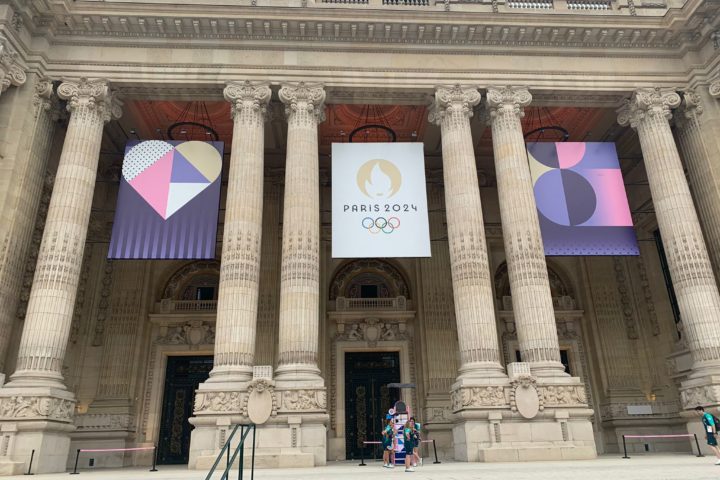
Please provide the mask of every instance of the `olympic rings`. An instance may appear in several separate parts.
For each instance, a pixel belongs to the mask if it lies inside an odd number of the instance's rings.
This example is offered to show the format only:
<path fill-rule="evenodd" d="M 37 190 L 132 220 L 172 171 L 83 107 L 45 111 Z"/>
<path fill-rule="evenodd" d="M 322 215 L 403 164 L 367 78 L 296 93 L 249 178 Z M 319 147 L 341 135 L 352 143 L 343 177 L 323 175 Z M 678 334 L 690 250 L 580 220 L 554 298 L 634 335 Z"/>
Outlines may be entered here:
<path fill-rule="evenodd" d="M 364 217 L 361 222 L 362 227 L 369 231 L 372 234 L 379 234 L 381 231 L 386 234 L 390 234 L 400 227 L 400 219 L 397 217 L 389 217 L 391 218 L 379 217 L 374 219 L 370 217 Z"/>

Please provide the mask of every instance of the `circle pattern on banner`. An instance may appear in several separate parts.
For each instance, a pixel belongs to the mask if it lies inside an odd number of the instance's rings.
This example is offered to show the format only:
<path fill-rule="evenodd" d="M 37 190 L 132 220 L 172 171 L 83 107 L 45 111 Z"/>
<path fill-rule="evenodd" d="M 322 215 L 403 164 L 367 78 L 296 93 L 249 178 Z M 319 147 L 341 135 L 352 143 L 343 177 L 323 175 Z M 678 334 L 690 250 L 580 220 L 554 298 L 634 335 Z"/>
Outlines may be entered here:
<path fill-rule="evenodd" d="M 364 217 L 361 222 L 362 226 L 372 234 L 377 234 L 381 232 L 389 235 L 399 228 L 401 223 L 399 217 L 389 217 L 391 218 L 379 217 L 374 219 L 370 217 Z"/>

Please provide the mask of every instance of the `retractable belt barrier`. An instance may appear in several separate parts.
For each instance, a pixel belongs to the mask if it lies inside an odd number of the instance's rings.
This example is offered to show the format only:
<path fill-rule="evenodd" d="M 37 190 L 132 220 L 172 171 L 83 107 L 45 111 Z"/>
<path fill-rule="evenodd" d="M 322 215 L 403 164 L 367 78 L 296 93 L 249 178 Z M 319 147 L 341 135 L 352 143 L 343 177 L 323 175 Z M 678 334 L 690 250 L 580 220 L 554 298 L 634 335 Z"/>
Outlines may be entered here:
<path fill-rule="evenodd" d="M 121 448 L 97 449 L 77 449 L 76 458 L 74 466 L 74 470 L 70 474 L 72 475 L 79 474 L 78 470 L 78 465 L 80 454 L 84 452 L 91 453 L 123 452 L 130 451 L 146 451 L 153 450 L 152 461 L 152 468 L 148 471 L 152 472 L 156 472 L 157 450 L 157 446 L 152 446 L 150 447 L 143 447 Z"/>
<path fill-rule="evenodd" d="M 689 434 L 667 434 L 645 435 L 622 435 L 623 443 L 624 454 L 623 459 L 628 459 L 630 458 L 627 453 L 626 439 L 655 438 L 653 439 L 674 438 L 689 438 L 693 437 L 694 439 L 698 454 L 695 456 L 700 457 L 704 457 L 700 449 L 699 443 L 696 434 Z"/>
<path fill-rule="evenodd" d="M 363 441 L 363 447 L 361 450 L 361 463 L 357 466 L 365 466 L 367 465 L 364 460 L 365 454 L 365 445 L 380 445 L 383 443 L 379 441 Z M 436 445 L 434 438 L 429 440 L 421 440 L 420 443 L 432 443 L 433 447 L 435 460 L 432 464 L 438 464 L 442 463 L 438 459 Z"/>

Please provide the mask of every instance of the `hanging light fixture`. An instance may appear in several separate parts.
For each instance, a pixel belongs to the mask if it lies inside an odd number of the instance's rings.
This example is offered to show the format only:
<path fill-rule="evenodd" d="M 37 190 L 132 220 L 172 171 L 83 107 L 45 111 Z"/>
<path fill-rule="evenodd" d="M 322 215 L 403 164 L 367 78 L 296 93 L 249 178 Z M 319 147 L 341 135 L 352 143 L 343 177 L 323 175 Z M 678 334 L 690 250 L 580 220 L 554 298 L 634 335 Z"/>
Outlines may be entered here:
<path fill-rule="evenodd" d="M 348 139 L 350 143 L 357 142 L 397 142 L 397 133 L 389 126 L 389 123 L 382 112 L 382 108 L 376 105 L 364 105 L 353 130 L 349 134 Z"/>
<path fill-rule="evenodd" d="M 181 112 L 175 122 L 168 127 L 167 132 L 167 137 L 171 140 L 188 140 L 211 141 L 219 141 L 219 136 L 217 131 L 213 128 L 211 118 L 205 102 L 189 102 Z"/>
<path fill-rule="evenodd" d="M 570 135 L 567 129 L 561 126 L 549 108 L 545 107 L 535 107 L 530 109 L 529 115 L 527 116 L 528 120 L 525 126 L 527 131 L 524 135 L 526 142 L 533 143 L 542 141 L 553 142 L 564 142 L 568 141 Z"/>

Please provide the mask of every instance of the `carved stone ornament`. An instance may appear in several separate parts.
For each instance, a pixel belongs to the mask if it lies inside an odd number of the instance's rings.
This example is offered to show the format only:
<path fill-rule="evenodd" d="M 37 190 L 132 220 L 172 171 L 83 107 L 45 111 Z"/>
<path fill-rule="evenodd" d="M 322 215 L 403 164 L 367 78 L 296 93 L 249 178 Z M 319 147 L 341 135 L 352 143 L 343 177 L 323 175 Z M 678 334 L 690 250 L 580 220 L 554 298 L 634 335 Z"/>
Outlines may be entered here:
<path fill-rule="evenodd" d="M 324 389 L 304 389 L 300 390 L 288 390 L 282 392 L 282 406 L 284 411 L 318 411 L 325 412 L 327 405 L 327 395 Z"/>
<path fill-rule="evenodd" d="M 194 414 L 225 413 L 230 413 L 239 414 L 243 412 L 243 407 L 247 400 L 245 394 L 236 391 L 234 392 L 198 392 L 195 397 Z"/>
<path fill-rule="evenodd" d="M 624 102 L 624 105 L 617 111 L 618 115 L 617 120 L 620 125 L 635 128 L 648 116 L 656 116 L 660 115 L 669 120 L 672 116 L 672 110 L 680 105 L 681 99 L 675 90 L 663 88 L 643 88 L 634 92 L 632 97 Z"/>
<path fill-rule="evenodd" d="M 11 86 L 21 86 L 26 82 L 27 78 L 25 71 L 17 62 L 18 53 L 10 46 L 8 39 L 0 34 L 0 91 L 4 92 Z"/>
<path fill-rule="evenodd" d="M 192 320 L 184 324 L 168 327 L 166 333 L 161 330 L 161 334 L 156 340 L 156 344 L 179 345 L 210 345 L 214 344 L 215 338 L 215 326 L 210 324 L 205 323 L 201 320 Z"/>
<path fill-rule="evenodd" d="M 451 87 L 440 87 L 436 90 L 434 101 L 430 109 L 429 118 L 429 122 L 439 125 L 448 113 L 458 113 L 468 118 L 473 117 L 473 107 L 479 104 L 481 97 L 480 93 L 474 88 L 464 88 L 460 85 L 455 85 Z"/>
<path fill-rule="evenodd" d="M 74 413 L 75 402 L 71 400 L 51 397 L 41 397 L 16 395 L 18 396 L 4 397 L 0 398 L 0 419 L 28 419 L 51 420 L 65 422 L 72 422 Z"/>
<path fill-rule="evenodd" d="M 92 111 L 96 111 L 99 119 L 106 123 L 113 119 L 119 119 L 122 115 L 122 111 L 121 104 L 117 97 L 110 89 L 107 80 L 89 80 L 84 77 L 77 81 L 64 81 L 58 88 L 57 93 L 60 98 L 67 101 L 67 109 L 71 112 L 84 108 Z"/>
<path fill-rule="evenodd" d="M 512 87 L 508 86 L 503 88 L 493 87 L 487 88 L 487 105 L 489 112 L 489 122 L 499 115 L 514 115 L 519 117 L 523 117 L 524 113 L 523 109 L 530 104 L 532 100 L 532 96 L 527 88 L 523 87 Z"/>
<path fill-rule="evenodd" d="M 681 390 L 680 395 L 681 404 L 684 409 L 691 409 L 700 406 L 717 405 L 720 401 L 720 385 L 705 385 Z"/>
<path fill-rule="evenodd" d="M 709 92 L 712 97 L 716 98 L 720 98 L 720 79 L 718 79 L 711 83 L 709 87 Z"/>
<path fill-rule="evenodd" d="M 248 386 L 248 395 L 246 398 L 246 403 L 243 409 L 243 414 L 249 418 L 254 424 L 263 424 L 269 420 L 269 418 L 277 415 L 277 398 L 274 389 L 274 383 L 271 379 L 259 378 L 251 382 Z"/>
<path fill-rule="evenodd" d="M 250 120 L 255 117 L 255 113 L 259 114 L 260 118 L 267 119 L 267 108 L 271 95 L 269 84 L 265 83 L 256 83 L 248 81 L 228 83 L 223 93 L 225 100 L 231 103 L 232 117 L 237 118 L 239 114 L 241 118 Z"/>
<path fill-rule="evenodd" d="M 537 387 L 536 379 L 530 375 L 519 375 L 511 382 L 510 399 L 511 410 L 520 414 L 523 418 L 530 419 L 535 418 L 538 414 L 544 408 L 542 400 L 538 392 Z"/>
<path fill-rule="evenodd" d="M 397 322 L 393 323 L 387 321 L 383 322 L 376 318 L 367 318 L 357 323 L 347 324 L 337 324 L 338 332 L 336 336 L 336 340 L 345 341 L 350 341 L 367 342 L 370 347 L 376 346 L 378 342 L 389 341 L 404 340 L 408 338 L 405 322 Z"/>
<path fill-rule="evenodd" d="M 538 387 L 542 404 L 545 408 L 553 406 L 587 406 L 587 399 L 584 385 L 546 385 Z"/>
<path fill-rule="evenodd" d="M 462 387 L 451 392 L 451 404 L 453 412 L 457 412 L 466 409 L 489 407 L 500 407 L 507 406 L 508 402 L 505 395 L 505 388 L 502 386 L 484 386 L 480 387 Z"/>
<path fill-rule="evenodd" d="M 279 91 L 279 98 L 286 105 L 285 110 L 286 116 L 290 119 L 294 115 L 302 113 L 313 118 L 317 124 L 325 121 L 324 105 L 326 93 L 322 85 L 312 84 L 308 84 L 301 82 L 296 85 L 283 85 Z"/>
<path fill-rule="evenodd" d="M 75 416 L 74 422 L 78 431 L 115 431 L 130 430 L 136 418 L 131 414 L 84 414 Z"/>

